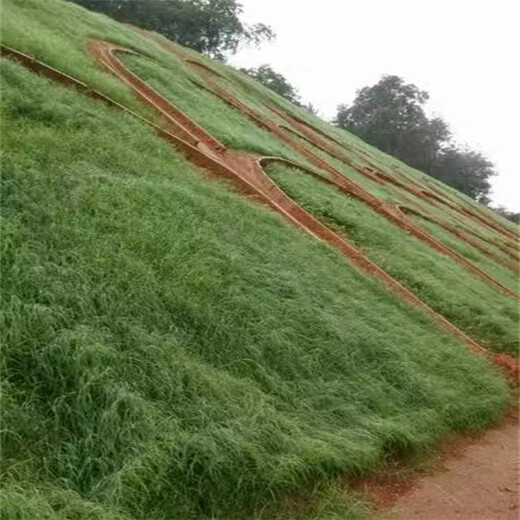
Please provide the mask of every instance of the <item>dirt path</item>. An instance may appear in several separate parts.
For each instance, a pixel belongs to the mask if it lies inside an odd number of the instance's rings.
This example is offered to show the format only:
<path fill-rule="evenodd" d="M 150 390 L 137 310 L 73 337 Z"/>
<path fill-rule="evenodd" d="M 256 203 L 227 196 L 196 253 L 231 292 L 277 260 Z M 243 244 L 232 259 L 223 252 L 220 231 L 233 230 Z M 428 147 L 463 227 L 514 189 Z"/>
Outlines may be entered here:
<path fill-rule="evenodd" d="M 431 472 L 404 486 L 397 486 L 394 500 L 387 501 L 387 507 L 376 517 L 381 520 L 515 520 L 519 518 L 519 457 L 518 416 L 509 416 L 501 425 L 488 431 L 478 438 L 463 438 L 443 452 L 439 465 Z M 394 502 L 393 506 L 388 507 L 388 502 Z"/>

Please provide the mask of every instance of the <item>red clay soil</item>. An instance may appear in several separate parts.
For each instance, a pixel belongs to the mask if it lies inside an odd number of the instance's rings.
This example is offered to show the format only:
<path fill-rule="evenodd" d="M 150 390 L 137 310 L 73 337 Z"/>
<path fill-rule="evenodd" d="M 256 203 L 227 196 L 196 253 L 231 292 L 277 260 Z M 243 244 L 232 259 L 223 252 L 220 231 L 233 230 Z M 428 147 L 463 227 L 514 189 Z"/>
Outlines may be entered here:
<path fill-rule="evenodd" d="M 518 411 L 514 409 L 500 425 L 477 437 L 466 435 L 449 444 L 441 453 L 434 468 L 423 474 L 410 479 L 380 474 L 367 479 L 360 484 L 360 490 L 375 507 L 377 520 L 513 520 L 519 517 L 519 451 Z"/>
<path fill-rule="evenodd" d="M 251 153 L 228 149 L 186 114 L 128 70 L 115 53 L 135 52 L 109 43 L 96 41 L 88 43 L 88 50 L 92 56 L 128 85 L 142 101 L 157 112 L 166 129 L 144 119 L 105 95 L 90 88 L 83 83 L 41 62 L 14 49 L 1 46 L 2 55 L 15 60 L 39 73 L 75 88 L 88 95 L 132 114 L 155 129 L 158 134 L 183 152 L 194 164 L 205 169 L 211 176 L 228 180 L 240 192 L 252 199 L 266 205 L 309 234 L 328 243 L 364 272 L 378 278 L 403 299 L 425 310 L 445 329 L 464 342 L 473 352 L 493 358 L 493 355 L 440 315 L 364 255 L 360 250 L 309 214 L 287 195 L 265 174 L 262 165 L 268 161 L 278 161 L 288 163 L 350 195 L 357 197 L 395 224 L 405 229 L 426 242 L 432 247 L 461 263 L 476 275 L 492 283 L 503 291 L 515 295 L 511 291 L 457 253 L 449 249 L 422 230 L 414 226 L 404 213 L 394 206 L 385 204 L 353 181 L 345 177 L 322 159 L 300 144 L 286 131 L 273 121 L 264 118 L 214 82 L 213 73 L 209 68 L 195 63 L 191 60 L 184 60 L 202 74 L 211 91 L 289 144 L 313 164 L 330 174 L 330 180 L 302 166 L 280 158 L 260 157 Z M 502 355 L 500 364 L 511 374 L 518 374 L 518 363 L 507 355 Z M 309 127 L 305 128 L 303 121 L 297 121 L 299 130 L 304 131 L 309 140 L 314 132 L 316 144 L 322 145 L 324 141 Z M 178 47 L 167 47 L 178 55 Z"/>

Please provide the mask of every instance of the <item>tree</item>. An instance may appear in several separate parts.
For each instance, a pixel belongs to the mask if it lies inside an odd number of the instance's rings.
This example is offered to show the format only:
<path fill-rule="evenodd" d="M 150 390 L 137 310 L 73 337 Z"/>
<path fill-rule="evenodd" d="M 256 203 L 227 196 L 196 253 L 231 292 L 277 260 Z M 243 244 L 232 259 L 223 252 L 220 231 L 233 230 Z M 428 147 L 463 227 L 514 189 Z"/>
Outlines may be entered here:
<path fill-rule="evenodd" d="M 349 107 L 345 105 L 339 105 L 335 123 L 339 126 L 350 131 L 381 150 L 421 169 L 428 171 L 435 156 L 442 145 L 449 137 L 449 131 L 445 122 L 439 118 L 429 120 L 422 105 L 429 99 L 428 93 L 419 89 L 415 85 L 407 84 L 397 76 L 385 75 L 376 85 L 358 90 L 354 103 Z"/>
<path fill-rule="evenodd" d="M 256 68 L 241 68 L 240 70 L 260 83 L 278 94 L 293 103 L 299 105 L 300 101 L 299 95 L 297 91 L 287 80 L 284 76 L 276 72 L 268 64 L 264 64 Z"/>
<path fill-rule="evenodd" d="M 319 113 L 317 108 L 310 102 L 300 105 L 300 107 L 306 110 L 312 114 L 316 116 L 319 116 Z"/>
<path fill-rule="evenodd" d="M 496 174 L 493 163 L 491 162 L 479 152 L 466 148 L 459 149 L 455 146 L 451 145 L 440 153 L 433 167 L 432 175 L 447 184 L 466 194 L 475 200 L 484 204 L 489 204 L 489 194 L 491 187 L 488 179 Z"/>
<path fill-rule="evenodd" d="M 296 88 L 290 84 L 286 78 L 272 69 L 269 65 L 265 64 L 255 68 L 241 68 L 240 70 L 257 81 L 286 99 L 297 106 L 306 110 L 312 114 L 317 116 L 318 110 L 310 103 L 303 103 Z"/>
<path fill-rule="evenodd" d="M 258 45 L 261 41 L 273 39 L 275 35 L 269 26 L 262 24 L 247 25 L 241 21 L 242 5 L 235 0 L 72 0 L 77 3 L 96 11 L 102 12 L 120 21 L 131 23 L 146 29 L 157 31 L 173 41 L 219 59 L 223 59 L 227 56 L 236 52 L 240 44 L 244 43 Z"/>
<path fill-rule="evenodd" d="M 334 122 L 338 126 L 351 132 L 383 151 L 441 180 L 481 202 L 486 202 L 491 187 L 488 179 L 495 174 L 493 164 L 480 153 L 466 148 L 460 149 L 450 141 L 450 131 L 445 121 L 441 117 L 428 118 L 424 106 L 429 97 L 428 93 L 411 84 L 407 84 L 399 76 L 385 75 L 375 85 L 358 90 L 352 106 L 340 105 Z"/>
<path fill-rule="evenodd" d="M 520 212 L 514 212 L 510 211 L 506 208 L 503 206 L 491 207 L 490 205 L 490 208 L 498 214 L 516 224 L 520 224 Z"/>

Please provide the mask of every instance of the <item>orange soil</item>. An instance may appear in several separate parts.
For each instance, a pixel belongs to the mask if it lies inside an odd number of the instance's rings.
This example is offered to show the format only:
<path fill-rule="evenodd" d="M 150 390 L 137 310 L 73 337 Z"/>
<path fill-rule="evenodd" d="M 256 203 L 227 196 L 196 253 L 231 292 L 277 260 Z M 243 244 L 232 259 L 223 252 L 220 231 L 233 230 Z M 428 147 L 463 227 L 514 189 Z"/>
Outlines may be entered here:
<path fill-rule="evenodd" d="M 519 448 L 518 413 L 516 409 L 499 425 L 478 436 L 464 436 L 451 443 L 443 450 L 434 468 L 425 474 L 410 479 L 382 474 L 365 479 L 359 487 L 376 509 L 376 518 L 383 520 L 511 520 L 519 518 Z"/>

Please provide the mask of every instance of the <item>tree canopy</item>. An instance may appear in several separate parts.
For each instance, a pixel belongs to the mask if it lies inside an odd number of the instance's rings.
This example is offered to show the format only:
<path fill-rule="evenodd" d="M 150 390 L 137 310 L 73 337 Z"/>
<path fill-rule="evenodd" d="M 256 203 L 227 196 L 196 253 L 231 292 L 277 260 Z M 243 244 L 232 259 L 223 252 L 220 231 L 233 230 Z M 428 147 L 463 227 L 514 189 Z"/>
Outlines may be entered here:
<path fill-rule="evenodd" d="M 459 147 L 450 141 L 451 135 L 447 123 L 440 117 L 428 118 L 424 106 L 429 97 L 428 93 L 394 75 L 385 75 L 375 85 L 359 89 L 352 105 L 339 105 L 335 120 L 335 124 L 353 133 L 383 151 L 390 154 L 452 186 L 480 202 L 487 202 L 491 186 L 488 179 L 495 174 L 493 164 L 479 152 Z"/>
<path fill-rule="evenodd" d="M 491 209 L 503 217 L 515 223 L 516 224 L 520 225 L 520 212 L 516 212 L 508 210 L 508 209 L 503 206 L 499 206 L 495 207 L 491 207 Z"/>
<path fill-rule="evenodd" d="M 310 103 L 303 103 L 297 89 L 292 85 L 288 81 L 283 75 L 273 70 L 271 66 L 266 64 L 264 64 L 256 68 L 241 68 L 240 70 L 286 99 L 292 103 L 311 112 L 311 113 L 316 114 L 318 110 Z"/>
<path fill-rule="evenodd" d="M 270 89 L 277 93 L 294 104 L 300 104 L 300 97 L 296 88 L 292 86 L 282 74 L 276 72 L 268 64 L 264 64 L 256 68 L 242 68 L 240 70 Z"/>
<path fill-rule="evenodd" d="M 432 173 L 436 178 L 466 194 L 472 198 L 486 204 L 490 202 L 488 196 L 491 186 L 488 179 L 495 174 L 493 163 L 479 152 L 467 148 L 458 148 L 454 145 L 450 145 L 439 154 L 433 168 Z"/>
<path fill-rule="evenodd" d="M 223 59 L 236 52 L 241 43 L 257 44 L 264 40 L 273 39 L 275 35 L 270 27 L 261 23 L 248 25 L 241 21 L 242 5 L 235 0 L 72 0 L 87 8 L 104 13 L 120 21 L 131 23 L 143 28 L 157 31 L 173 41 L 219 59 Z"/>

